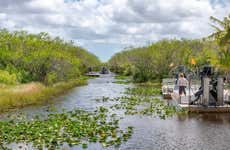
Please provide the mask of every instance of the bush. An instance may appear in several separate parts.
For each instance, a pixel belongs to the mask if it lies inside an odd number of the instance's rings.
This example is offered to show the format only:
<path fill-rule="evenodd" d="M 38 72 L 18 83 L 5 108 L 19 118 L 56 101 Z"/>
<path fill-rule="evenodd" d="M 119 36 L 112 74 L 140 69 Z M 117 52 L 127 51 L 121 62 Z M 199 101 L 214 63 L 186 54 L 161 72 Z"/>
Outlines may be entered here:
<path fill-rule="evenodd" d="M 129 64 L 128 64 L 124 66 L 126 67 L 125 68 L 123 72 L 123 75 L 128 76 L 132 75 L 134 71 L 134 66 L 133 66 Z"/>
<path fill-rule="evenodd" d="M 45 82 L 47 85 L 51 85 L 57 82 L 58 78 L 57 74 L 55 72 L 51 72 L 47 74 Z"/>
<path fill-rule="evenodd" d="M 17 75 L 13 73 L 14 74 L 10 74 L 8 71 L 2 70 L 0 70 L 0 83 L 9 84 L 16 84 L 18 82 L 17 79 Z"/>

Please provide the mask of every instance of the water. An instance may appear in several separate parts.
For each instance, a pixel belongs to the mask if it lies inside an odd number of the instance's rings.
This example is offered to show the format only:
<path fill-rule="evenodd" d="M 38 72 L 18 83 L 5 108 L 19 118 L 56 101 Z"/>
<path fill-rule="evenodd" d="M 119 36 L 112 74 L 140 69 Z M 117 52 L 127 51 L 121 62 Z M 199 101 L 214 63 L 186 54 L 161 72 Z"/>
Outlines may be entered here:
<path fill-rule="evenodd" d="M 185 116 L 177 116 L 163 120 L 156 117 L 136 116 L 125 116 L 120 123 L 122 129 L 128 126 L 135 126 L 134 133 L 131 139 L 117 147 L 104 148 L 98 143 L 89 145 L 88 149 L 93 150 L 99 150 L 103 149 L 107 150 L 111 150 L 115 149 L 120 150 L 169 150 L 173 149 L 178 150 L 182 150 L 186 149 L 190 150 L 226 150 L 230 149 L 230 114 L 192 114 Z M 108 105 L 110 104 L 96 103 L 94 100 L 103 96 L 110 97 L 116 97 L 121 96 L 124 89 L 133 85 L 117 84 L 113 83 L 114 79 L 111 75 L 104 75 L 99 78 L 89 80 L 89 84 L 87 86 L 77 87 L 72 90 L 65 95 L 58 98 L 51 103 L 43 106 L 39 106 L 29 107 L 11 112 L 12 113 L 25 113 L 31 115 L 39 113 L 40 114 L 48 113 L 48 107 L 53 106 L 60 109 L 63 108 L 70 110 L 76 108 L 80 108 L 86 110 L 92 110 L 101 105 Z M 67 146 L 64 146 L 68 149 L 82 149 L 81 146 L 76 146 L 71 148 Z M 6 119 L 9 113 L 5 113 L 0 116 L 1 119 Z M 12 144 L 11 147 L 17 149 L 17 145 Z"/>

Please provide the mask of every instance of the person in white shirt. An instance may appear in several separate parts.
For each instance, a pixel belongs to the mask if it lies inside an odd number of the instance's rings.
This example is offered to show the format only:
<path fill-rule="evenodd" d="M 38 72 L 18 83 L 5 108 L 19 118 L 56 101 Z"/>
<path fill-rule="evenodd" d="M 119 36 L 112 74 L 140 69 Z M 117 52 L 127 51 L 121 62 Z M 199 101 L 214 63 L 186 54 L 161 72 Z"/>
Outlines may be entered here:
<path fill-rule="evenodd" d="M 182 94 L 186 95 L 186 90 L 185 89 L 188 85 L 188 80 L 185 78 L 183 73 L 181 73 L 179 79 L 178 79 L 179 93 L 180 97 Z"/>

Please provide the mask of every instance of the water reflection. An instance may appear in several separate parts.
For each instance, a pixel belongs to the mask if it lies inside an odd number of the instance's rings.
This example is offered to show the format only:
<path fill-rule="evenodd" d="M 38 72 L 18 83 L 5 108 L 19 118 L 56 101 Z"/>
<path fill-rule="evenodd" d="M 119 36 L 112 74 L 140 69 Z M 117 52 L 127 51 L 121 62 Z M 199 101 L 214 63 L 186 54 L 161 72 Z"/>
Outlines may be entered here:
<path fill-rule="evenodd" d="M 193 113 L 189 113 L 187 116 L 188 119 L 194 119 L 209 123 L 222 124 L 230 124 L 230 114 L 228 113 L 207 113 L 199 114 Z"/>

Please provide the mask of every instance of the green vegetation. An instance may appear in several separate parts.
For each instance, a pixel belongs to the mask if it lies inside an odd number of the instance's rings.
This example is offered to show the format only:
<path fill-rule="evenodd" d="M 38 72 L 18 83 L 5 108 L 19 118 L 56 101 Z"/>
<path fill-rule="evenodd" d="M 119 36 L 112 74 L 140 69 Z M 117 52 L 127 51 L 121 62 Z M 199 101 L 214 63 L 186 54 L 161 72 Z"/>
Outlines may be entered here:
<path fill-rule="evenodd" d="M 11 74 L 7 71 L 3 70 L 0 70 L 0 83 L 12 84 L 16 84 L 17 82 L 17 78 L 16 74 Z"/>
<path fill-rule="evenodd" d="M 129 76 L 121 75 L 116 75 L 114 78 L 118 80 L 123 80 L 131 78 Z"/>
<path fill-rule="evenodd" d="M 40 149 L 47 148 L 51 150 L 61 149 L 62 144 L 67 142 L 69 146 L 73 146 L 81 144 L 83 148 L 88 148 L 87 142 L 99 142 L 105 147 L 113 145 L 118 145 L 122 143 L 120 142 L 127 141 L 131 136 L 133 131 L 133 127 L 129 127 L 125 130 L 118 129 L 119 120 L 115 114 L 107 115 L 108 109 L 103 107 L 99 107 L 93 112 L 89 112 L 81 110 L 76 110 L 60 113 L 49 114 L 46 119 L 39 118 L 38 115 L 29 121 L 23 120 L 9 120 L 11 121 L 0 122 L 0 148 L 3 149 L 3 145 L 10 143 L 16 142 L 17 143 L 21 142 L 27 144 L 32 143 L 34 148 Z"/>
<path fill-rule="evenodd" d="M 117 75 L 113 78 L 116 79 L 113 83 L 122 84 L 128 84 L 132 82 L 132 80 L 131 76 L 119 75 Z"/>
<path fill-rule="evenodd" d="M 109 60 L 109 64 L 112 71 L 119 74 L 126 75 L 127 70 L 129 70 L 129 75 L 132 74 L 134 81 L 139 82 L 143 82 L 150 81 L 163 78 L 169 76 L 172 68 L 171 63 L 174 66 L 180 65 L 184 65 L 190 67 L 190 68 L 195 67 L 190 64 L 190 60 L 194 57 L 196 60 L 198 66 L 209 63 L 211 57 L 218 55 L 215 50 L 216 45 L 210 42 L 206 42 L 199 40 L 187 40 L 183 39 L 181 40 L 164 40 L 157 42 L 145 47 L 126 50 L 116 54 Z"/>
<path fill-rule="evenodd" d="M 10 32 L 6 30 L 0 30 L 0 83 L 8 83 L 12 79 L 7 79 L 8 73 L 12 76 L 11 78 L 15 79 L 15 75 L 18 83 L 27 83 L 32 81 L 36 81 L 41 82 L 47 84 L 51 84 L 56 83 L 62 81 L 66 81 L 80 77 L 81 74 L 85 72 L 89 66 L 93 67 L 97 67 L 100 63 L 97 57 L 90 53 L 80 47 L 73 45 L 73 42 L 66 42 L 62 40 L 58 37 L 52 39 L 47 33 L 31 34 L 24 31 L 20 31 Z"/>
<path fill-rule="evenodd" d="M 135 95 L 142 96 L 150 96 L 159 95 L 161 94 L 161 90 L 160 88 L 150 87 L 140 86 L 142 87 L 128 88 L 127 89 L 125 93 L 130 95 L 134 95 L 135 97 Z"/>
<path fill-rule="evenodd" d="M 159 86 L 159 83 L 148 83 L 146 84 L 142 84 L 132 88 L 127 88 L 125 92 L 126 96 L 119 97 L 113 98 L 106 97 L 102 97 L 102 99 L 98 99 L 95 101 L 104 103 L 107 102 L 115 102 L 115 104 L 111 105 L 110 107 L 111 109 L 120 110 L 124 110 L 125 115 L 142 115 L 147 116 L 145 115 L 152 116 L 156 116 L 161 118 L 161 120 L 174 115 L 177 111 L 175 107 L 168 106 L 164 101 L 156 97 L 161 94 L 161 90 Z"/>
<path fill-rule="evenodd" d="M 165 119 L 172 116 L 177 112 L 175 107 L 168 106 L 165 102 L 157 98 L 152 97 L 145 97 L 129 96 L 125 96 L 123 97 L 118 98 L 114 99 L 111 99 L 111 101 L 117 101 L 118 103 L 114 105 L 111 106 L 112 109 L 121 109 L 125 111 L 125 114 L 132 115 L 145 115 L 159 117 L 162 119 Z"/>
<path fill-rule="evenodd" d="M 219 46 L 219 54 L 217 58 L 216 59 L 215 58 L 213 63 L 218 67 L 224 70 L 226 74 L 227 79 L 230 83 L 230 13 L 229 16 L 224 18 L 222 21 L 214 17 L 211 17 L 211 19 L 215 24 L 211 26 L 216 30 L 216 32 L 209 36 L 212 41 L 214 40 Z"/>
<path fill-rule="evenodd" d="M 0 108 L 1 110 L 9 108 L 18 107 L 42 102 L 60 94 L 75 86 L 84 84 L 86 83 L 81 75 L 85 73 L 89 67 L 96 69 L 100 66 L 100 62 L 97 57 L 80 47 L 74 45 L 73 42 L 66 42 L 58 37 L 52 38 L 46 33 L 30 34 L 25 31 L 20 31 L 10 32 L 4 29 L 0 31 L 0 91 L 1 89 L 0 97 Z"/>
<path fill-rule="evenodd" d="M 79 79 L 81 80 L 74 80 L 66 82 L 61 82 L 48 86 L 46 86 L 38 82 L 32 82 L 30 83 L 11 86 L 12 85 L 1 85 L 0 88 L 0 112 L 15 108 L 22 107 L 29 105 L 42 104 L 40 103 L 46 102 L 55 97 L 66 92 L 67 90 L 80 85 L 84 85 L 87 83 L 86 80 Z"/>

